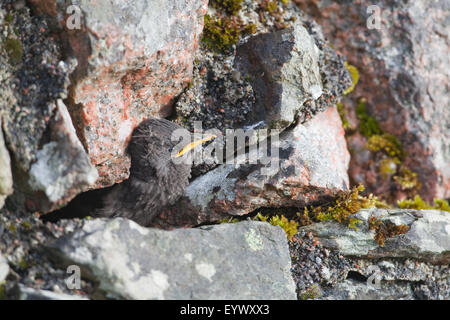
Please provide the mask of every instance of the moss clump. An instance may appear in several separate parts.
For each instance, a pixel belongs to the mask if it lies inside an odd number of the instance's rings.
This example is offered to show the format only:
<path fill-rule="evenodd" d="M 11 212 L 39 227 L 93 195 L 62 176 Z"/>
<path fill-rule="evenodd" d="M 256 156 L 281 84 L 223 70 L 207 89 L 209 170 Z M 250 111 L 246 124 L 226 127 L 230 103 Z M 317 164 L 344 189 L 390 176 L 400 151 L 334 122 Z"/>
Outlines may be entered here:
<path fill-rule="evenodd" d="M 206 45 L 206 47 L 217 52 L 226 52 L 230 50 L 233 45 L 236 45 L 242 35 L 251 34 L 256 33 L 256 25 L 252 24 L 244 25 L 239 20 L 234 17 L 212 17 L 208 15 L 205 15 L 204 20 L 205 24 L 203 32 L 202 42 Z"/>
<path fill-rule="evenodd" d="M 242 9 L 242 4 L 243 0 L 212 0 L 211 2 L 212 6 L 216 8 L 225 10 L 228 14 L 235 15 Z"/>
<path fill-rule="evenodd" d="M 236 223 L 240 221 L 239 219 L 232 217 L 228 218 L 226 218 L 218 220 L 217 223 L 221 224 L 224 223 Z"/>
<path fill-rule="evenodd" d="M 337 105 L 337 109 L 341 119 L 343 128 L 345 130 L 349 128 L 350 128 L 350 124 L 347 118 L 347 116 L 346 112 L 342 103 L 338 103 Z"/>
<path fill-rule="evenodd" d="M 275 1 L 268 1 L 266 5 L 266 10 L 271 14 L 273 14 L 277 12 L 278 10 L 278 3 Z"/>
<path fill-rule="evenodd" d="M 352 85 L 344 91 L 343 95 L 347 95 L 354 91 L 355 87 L 359 81 L 360 77 L 358 69 L 355 66 L 348 64 L 347 60 L 344 64 L 345 66 L 349 72 L 352 78 Z"/>
<path fill-rule="evenodd" d="M 9 62 L 14 65 L 19 63 L 21 61 L 23 54 L 22 43 L 17 39 L 9 38 L 5 40 L 4 41 L 4 47 L 7 53 L 9 58 Z"/>
<path fill-rule="evenodd" d="M 450 212 L 450 207 L 448 201 L 441 199 L 434 199 L 434 205 L 432 205 L 426 202 L 418 195 L 417 195 L 413 198 L 415 199 L 410 199 L 399 201 L 397 203 L 398 207 L 402 209 L 428 210 L 432 209 Z"/>
<path fill-rule="evenodd" d="M 418 174 L 412 171 L 407 168 L 401 168 L 400 171 L 399 175 L 394 176 L 394 180 L 398 183 L 403 190 L 405 190 L 420 189 L 421 185 L 421 183 L 418 178 Z"/>
<path fill-rule="evenodd" d="M 390 134 L 385 133 L 383 134 L 379 134 L 373 135 L 368 139 L 366 147 L 370 150 L 374 152 L 382 151 L 383 152 L 390 157 L 397 163 L 400 163 L 404 159 L 405 155 L 401 144 L 398 139 L 394 136 Z"/>
<path fill-rule="evenodd" d="M 298 231 L 298 226 L 299 226 L 298 222 L 297 222 L 293 220 L 288 220 L 285 216 L 281 215 L 281 216 L 276 215 L 271 217 L 264 216 L 259 213 L 255 216 L 255 220 L 257 220 L 267 222 L 275 226 L 280 226 L 285 232 L 289 240 L 292 240 L 292 238 Z"/>
<path fill-rule="evenodd" d="M 3 300 L 5 296 L 5 283 L 4 280 L 1 284 L 0 282 L 0 300 Z"/>
<path fill-rule="evenodd" d="M 379 165 L 378 170 L 381 176 L 386 179 L 393 175 L 397 172 L 397 164 L 398 164 L 396 160 L 390 157 L 388 157 L 381 160 Z"/>
<path fill-rule="evenodd" d="M 366 109 L 366 105 L 367 101 L 365 98 L 359 98 L 356 110 L 356 114 L 359 120 L 359 132 L 367 138 L 369 138 L 374 135 L 378 135 L 382 134 L 382 130 L 380 129 L 379 124 L 373 117 L 369 115 Z"/>
<path fill-rule="evenodd" d="M 330 220 L 334 220 L 340 223 L 344 223 L 351 228 L 356 228 L 357 220 L 349 217 L 360 210 L 377 206 L 377 204 L 381 203 L 377 198 L 372 195 L 366 197 L 359 194 L 364 190 L 364 186 L 362 185 L 355 187 L 351 190 L 342 192 L 334 201 L 330 206 L 324 207 L 326 206 L 311 207 L 309 210 L 307 207 L 302 215 L 298 214 L 301 219 L 306 222 L 311 221 L 319 221 L 321 222 Z"/>
<path fill-rule="evenodd" d="M 368 219 L 369 225 L 369 230 L 375 230 L 375 241 L 383 248 L 386 239 L 399 235 L 404 234 L 411 228 L 406 225 L 396 225 L 389 221 L 382 221 L 372 216 Z"/>
<path fill-rule="evenodd" d="M 322 292 L 321 291 L 317 285 L 313 285 L 313 286 L 309 288 L 302 292 L 299 296 L 299 300 L 307 300 L 320 298 L 322 296 Z"/>

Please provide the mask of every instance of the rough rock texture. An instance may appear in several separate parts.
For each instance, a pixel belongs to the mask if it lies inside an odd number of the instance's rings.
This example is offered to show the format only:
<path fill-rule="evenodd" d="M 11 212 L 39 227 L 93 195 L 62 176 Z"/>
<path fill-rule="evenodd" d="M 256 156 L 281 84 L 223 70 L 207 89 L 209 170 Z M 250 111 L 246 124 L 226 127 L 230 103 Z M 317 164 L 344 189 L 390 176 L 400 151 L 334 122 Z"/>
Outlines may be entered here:
<path fill-rule="evenodd" d="M 305 113 L 304 106 L 305 101 L 316 101 L 322 94 L 322 81 L 319 70 L 319 49 L 312 38 L 301 24 L 297 23 L 290 28 L 271 33 L 258 35 L 251 38 L 244 44 L 238 47 L 235 62 L 238 71 L 245 77 L 249 78 L 256 96 L 256 105 L 248 120 L 250 125 L 262 121 L 270 127 L 283 128 L 289 126 L 294 120 L 297 113 Z"/>
<path fill-rule="evenodd" d="M 239 157 L 235 160 L 236 165 L 225 163 L 193 181 L 187 188 L 184 196 L 173 206 L 164 211 L 155 219 L 154 224 L 164 228 L 171 226 L 181 226 L 196 225 L 203 222 L 212 221 L 231 215 L 244 215 L 258 208 L 265 207 L 303 206 L 326 198 L 348 188 L 349 183 L 347 172 L 349 157 L 340 118 L 335 108 L 329 108 L 304 124 L 299 124 L 291 130 L 283 132 L 280 136 L 279 144 L 272 143 L 272 148 L 278 151 L 278 155 L 272 151 L 269 164 L 263 164 L 261 156 L 257 155 L 257 151 L 251 151 L 247 158 L 257 163 L 251 164 L 245 161 L 246 155 Z"/>
<path fill-rule="evenodd" d="M 143 228 L 131 221 L 119 218 L 111 220 L 94 220 L 86 222 L 82 229 L 57 241 L 53 246 L 57 254 L 72 262 L 83 266 L 82 273 L 99 281 L 99 289 L 105 292 L 107 297 L 139 299 L 295 299 L 295 288 L 290 272 L 291 263 L 288 250 L 286 236 L 281 228 L 258 222 L 245 222 L 202 227 L 197 229 L 181 229 L 170 231 Z"/>
<path fill-rule="evenodd" d="M 255 27 L 255 35 L 243 35 L 238 44 L 232 50 L 217 52 L 205 46 L 201 47 L 194 66 L 194 79 L 178 100 L 176 106 L 178 122 L 192 129 L 194 121 L 202 121 L 205 129 L 216 128 L 224 132 L 224 128 L 240 128 L 252 126 L 263 127 L 269 125 L 285 128 L 298 118 L 303 122 L 318 112 L 335 105 L 341 98 L 344 91 L 352 84 L 342 56 L 325 41 L 320 27 L 293 4 L 288 4 L 283 13 L 287 29 L 281 30 L 271 21 L 275 18 L 269 15 L 263 22 L 258 2 L 252 1 L 244 1 L 238 18 Z M 215 11 L 209 10 L 209 14 L 214 16 Z"/>
<path fill-rule="evenodd" d="M 415 300 L 413 290 L 407 282 L 391 283 L 382 283 L 379 289 L 367 285 L 367 283 L 358 281 L 353 279 L 348 279 L 325 291 L 326 298 L 322 298 L 325 300 Z"/>
<path fill-rule="evenodd" d="M 0 256 L 0 284 L 2 284 L 3 280 L 5 280 L 9 272 L 9 267 L 7 262 L 5 258 L 1 255 Z"/>
<path fill-rule="evenodd" d="M 367 97 L 367 110 L 377 119 L 384 130 L 398 137 L 402 142 L 406 152 L 405 165 L 419 174 L 422 185 L 420 193 L 423 198 L 430 200 L 434 197 L 446 198 L 450 197 L 450 140 L 449 85 L 450 81 L 449 60 L 449 35 L 448 31 L 450 4 L 446 0 L 430 1 L 424 0 L 408 1 L 383 0 L 376 3 L 382 10 L 381 29 L 368 29 L 367 22 L 370 15 L 366 9 L 375 2 L 367 0 L 332 2 L 331 1 L 296 1 L 323 26 L 324 33 L 338 50 L 342 52 L 360 71 L 361 78 L 353 97 Z M 372 162 L 360 157 L 356 151 L 351 163 L 350 176 L 356 183 L 365 182 L 368 188 L 379 194 L 393 193 L 392 185 L 384 183 L 382 178 L 368 165 Z M 403 190 L 396 189 L 397 197 L 401 199 Z M 350 146 L 361 143 L 349 141 Z M 350 106 L 350 102 L 343 101 L 345 105 Z"/>
<path fill-rule="evenodd" d="M 358 212 L 353 216 L 361 221 L 356 231 L 342 224 L 331 221 L 319 223 L 304 227 L 305 231 L 313 233 L 325 247 L 339 250 L 343 255 L 370 258 L 412 258 L 438 264 L 450 264 L 450 213 L 445 211 L 425 210 L 371 209 Z M 400 225 L 410 226 L 406 233 L 391 238 L 387 238 L 382 248 L 374 239 L 375 231 L 369 229 L 368 219 L 372 216 L 384 222 Z"/>
<path fill-rule="evenodd" d="M 30 211 L 49 211 L 67 202 L 79 192 L 85 189 L 96 180 L 97 174 L 77 137 L 66 108 L 60 99 L 65 99 L 69 82 L 70 64 L 61 60 L 60 48 L 51 36 L 47 22 L 40 17 L 31 17 L 27 6 L 17 10 L 12 10 L 8 3 L 3 3 L 0 13 L 1 17 L 0 29 L 6 37 L 3 41 L 5 50 L 0 50 L 0 110 L 5 141 L 12 158 L 14 183 L 14 192 L 10 202 L 21 208 L 25 204 Z"/>
<path fill-rule="evenodd" d="M 313 298 L 318 298 L 323 295 L 318 287 L 332 287 L 346 279 L 348 273 L 353 266 L 353 263 L 336 250 L 331 250 L 322 246 L 318 239 L 314 237 L 312 233 L 300 230 L 289 243 L 290 252 L 292 261 L 292 274 L 297 287 L 298 298 L 303 300 L 308 298 L 312 298 L 311 293 L 317 290 L 317 295 Z"/>
<path fill-rule="evenodd" d="M 5 198 L 13 192 L 13 182 L 12 178 L 10 158 L 9 153 L 6 147 L 5 142 L 2 131 L 0 126 L 0 209 L 3 207 Z M 0 118 L 0 123 L 1 125 L 1 116 Z"/>
<path fill-rule="evenodd" d="M 20 285 L 19 284 L 17 291 L 17 299 L 22 300 L 88 300 L 87 298 L 75 295 L 71 295 L 62 293 L 56 293 L 52 291 L 44 290 L 38 290 Z"/>
<path fill-rule="evenodd" d="M 76 1 L 72 2 L 81 10 L 80 29 L 68 30 L 67 23 L 70 16 L 65 14 L 67 7 L 65 2 L 56 2 L 50 1 L 31 1 L 39 12 L 44 12 L 58 29 L 65 44 L 66 54 L 76 57 L 78 64 L 73 76 L 69 96 L 70 103 L 69 108 L 80 136 L 94 165 L 99 169 L 100 177 L 97 186 L 106 186 L 124 180 L 128 175 L 129 160 L 124 152 L 131 133 L 135 126 L 144 119 L 150 117 L 164 117 L 170 115 L 174 99 L 191 80 L 193 59 L 203 25 L 203 16 L 206 11 L 207 0 L 142 0 L 130 2 L 124 2 L 120 0 L 108 1 Z"/>

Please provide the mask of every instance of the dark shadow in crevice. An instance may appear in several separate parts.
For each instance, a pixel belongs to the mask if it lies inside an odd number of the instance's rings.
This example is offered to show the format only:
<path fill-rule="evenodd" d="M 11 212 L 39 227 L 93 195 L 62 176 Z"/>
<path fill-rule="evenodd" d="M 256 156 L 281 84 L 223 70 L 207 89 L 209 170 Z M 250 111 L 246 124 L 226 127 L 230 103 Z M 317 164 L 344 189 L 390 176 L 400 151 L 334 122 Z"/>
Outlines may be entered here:
<path fill-rule="evenodd" d="M 64 207 L 60 209 L 51 212 L 45 215 L 43 215 L 41 219 L 45 222 L 56 222 L 59 220 L 66 219 L 83 218 L 91 215 L 97 209 L 101 208 L 103 205 L 103 198 L 109 193 L 113 186 L 105 188 L 92 190 L 82 193 L 78 195 Z"/>

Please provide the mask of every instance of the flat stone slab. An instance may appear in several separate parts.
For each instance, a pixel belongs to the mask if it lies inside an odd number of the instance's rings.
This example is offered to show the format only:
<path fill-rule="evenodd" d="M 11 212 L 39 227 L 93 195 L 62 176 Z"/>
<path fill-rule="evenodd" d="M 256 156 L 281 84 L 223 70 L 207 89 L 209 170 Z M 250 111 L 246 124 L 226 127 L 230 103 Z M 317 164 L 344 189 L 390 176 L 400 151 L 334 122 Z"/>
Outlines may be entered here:
<path fill-rule="evenodd" d="M 450 212 L 431 210 L 369 209 L 358 212 L 354 217 L 361 220 L 357 231 L 349 228 L 343 224 L 332 221 L 323 222 L 304 227 L 304 230 L 312 232 L 324 246 L 339 250 L 343 255 L 370 258 L 383 258 L 387 257 L 398 258 L 410 258 L 422 260 L 437 264 L 450 264 Z M 383 247 L 380 247 L 374 239 L 375 231 L 369 230 L 368 219 L 373 216 L 382 221 L 388 221 L 396 225 L 406 225 L 410 227 L 406 233 L 391 238 L 387 238 Z"/>
<path fill-rule="evenodd" d="M 111 220 L 99 219 L 87 221 L 81 229 L 51 245 L 55 252 L 70 263 L 80 265 L 82 277 L 98 280 L 100 292 L 109 298 L 142 299 L 281 299 L 296 299 L 295 286 L 290 272 L 291 264 L 286 235 L 280 227 L 275 227 L 267 223 L 248 221 L 232 224 L 222 224 L 191 229 L 180 229 L 168 231 L 142 227 L 129 220 L 119 218 Z"/>

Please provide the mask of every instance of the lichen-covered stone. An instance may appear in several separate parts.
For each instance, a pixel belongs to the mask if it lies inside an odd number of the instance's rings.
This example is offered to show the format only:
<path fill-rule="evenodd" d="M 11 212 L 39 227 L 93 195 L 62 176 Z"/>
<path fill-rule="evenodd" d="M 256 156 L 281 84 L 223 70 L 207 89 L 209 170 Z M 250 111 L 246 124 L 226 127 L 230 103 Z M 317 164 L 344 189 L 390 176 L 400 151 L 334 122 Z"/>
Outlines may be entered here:
<path fill-rule="evenodd" d="M 450 75 L 448 67 L 450 63 L 448 51 L 449 36 L 448 32 L 449 10 L 449 2 L 444 0 L 434 1 L 421 0 L 407 1 L 383 0 L 376 3 L 370 0 L 333 2 L 312 0 L 298 2 L 304 10 L 311 14 L 321 25 L 325 34 L 336 49 L 343 53 L 360 72 L 360 80 L 353 94 L 343 102 L 348 109 L 353 109 L 352 97 L 363 97 L 367 98 L 367 110 L 379 123 L 383 130 L 396 136 L 402 143 L 407 156 L 402 164 L 417 173 L 422 186 L 417 190 L 424 199 L 430 201 L 434 198 L 448 198 L 450 194 L 450 143 L 449 84 Z M 404 198 L 409 189 L 381 176 L 374 164 L 377 160 L 372 154 L 368 160 L 365 153 L 355 151 L 350 167 L 350 176 L 357 183 L 364 183 L 370 191 L 397 199 Z M 365 143 L 358 135 L 349 136 L 349 145 L 358 148 L 364 147 Z M 368 7 L 375 4 L 380 10 L 378 16 L 376 11 L 369 12 Z M 373 22 L 378 18 L 380 29 L 374 28 Z"/>
<path fill-rule="evenodd" d="M 1 285 L 3 281 L 7 276 L 9 272 L 9 266 L 5 258 L 0 254 L 0 285 Z"/>
<path fill-rule="evenodd" d="M 0 208 L 3 207 L 4 202 L 5 198 L 13 192 L 13 183 L 11 169 L 11 163 L 9 153 L 6 147 L 5 142 L 2 131 L 0 126 Z M 0 123 L 1 125 L 1 115 L 0 117 Z"/>
<path fill-rule="evenodd" d="M 341 121 L 335 108 L 329 108 L 304 124 L 299 124 L 291 130 L 286 131 L 281 134 L 278 144 L 274 143 L 272 147 L 278 150 L 278 155 L 272 152 L 269 164 L 263 164 L 261 154 L 254 150 L 247 155 L 242 155 L 235 160 L 237 165 L 225 163 L 193 181 L 187 188 L 184 196 L 173 206 L 163 210 L 153 223 L 161 227 L 196 225 L 203 222 L 212 221 L 231 215 L 244 215 L 262 207 L 277 207 L 302 206 L 328 198 L 340 191 L 348 189 L 349 182 L 347 172 L 347 168 L 350 156 L 347 150 Z M 251 165 L 246 159 L 257 162 Z"/>
<path fill-rule="evenodd" d="M 368 258 L 412 258 L 438 264 L 450 264 L 450 213 L 445 211 L 427 210 L 372 209 L 360 211 L 353 216 L 361 221 L 358 225 L 358 230 L 351 229 L 344 225 L 331 220 L 301 228 L 307 232 L 312 232 L 324 246 L 338 250 L 344 255 Z M 372 216 L 381 221 L 387 221 L 398 226 L 402 225 L 410 227 L 405 233 L 386 239 L 383 248 L 375 241 L 375 230 L 369 230 L 369 220 Z"/>
<path fill-rule="evenodd" d="M 52 247 L 55 253 L 67 261 L 82 266 L 82 274 L 98 281 L 100 291 L 107 297 L 135 299 L 295 299 L 295 288 L 290 271 L 291 263 L 288 250 L 286 235 L 282 229 L 263 222 L 245 222 L 202 227 L 195 229 L 181 229 L 170 231 L 144 228 L 126 219 L 117 218 L 112 220 L 88 220 L 81 229 L 66 237 L 59 239 Z"/>
<path fill-rule="evenodd" d="M 306 112 L 304 105 L 306 101 L 316 101 L 323 93 L 321 76 L 319 70 L 319 49 L 305 28 L 299 24 L 295 24 L 290 28 L 271 33 L 258 35 L 251 38 L 244 44 L 238 47 L 235 62 L 237 68 L 244 77 L 248 77 L 256 96 L 255 110 L 250 114 L 250 124 L 264 121 L 268 126 L 278 128 L 285 128 L 293 122 L 297 114 Z"/>
<path fill-rule="evenodd" d="M 11 8 L 11 0 L 1 4 L 0 15 L 9 17 L 0 26 L 2 35 L 20 42 L 21 55 L 12 62 L 9 51 L 0 50 L 0 110 L 5 143 L 12 158 L 14 187 L 14 193 L 8 198 L 13 207 L 21 208 L 26 207 L 31 211 L 47 212 L 66 203 L 79 192 L 86 189 L 96 180 L 97 172 L 92 166 L 81 143 L 78 139 L 67 110 L 62 101 L 66 97 L 70 71 L 72 67 L 70 61 L 62 61 L 61 51 L 59 46 L 51 36 L 48 24 L 42 17 L 31 16 L 29 7 L 25 7 L 15 10 Z"/>
<path fill-rule="evenodd" d="M 66 54 L 76 58 L 78 62 L 77 67 L 72 76 L 72 84 L 69 96 L 70 103 L 69 108 L 75 124 L 92 162 L 99 169 L 100 177 L 97 186 L 107 186 L 123 180 L 128 177 L 129 159 L 124 152 L 132 131 L 143 119 L 151 117 L 165 117 L 171 114 L 173 104 L 177 96 L 190 81 L 192 74 L 193 58 L 203 26 L 203 16 L 206 11 L 207 0 L 144 0 L 125 2 L 120 0 L 108 1 L 75 1 L 70 4 L 77 6 L 81 13 L 79 29 L 69 30 L 67 26 L 68 20 L 75 18 L 66 14 L 67 2 L 31 1 L 40 12 L 44 12 L 48 18 L 61 32 Z"/>

